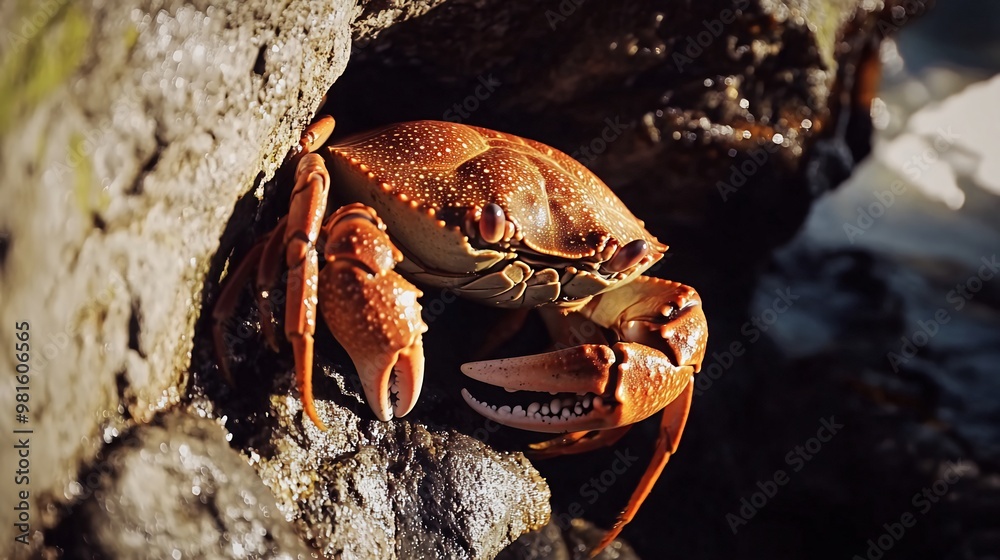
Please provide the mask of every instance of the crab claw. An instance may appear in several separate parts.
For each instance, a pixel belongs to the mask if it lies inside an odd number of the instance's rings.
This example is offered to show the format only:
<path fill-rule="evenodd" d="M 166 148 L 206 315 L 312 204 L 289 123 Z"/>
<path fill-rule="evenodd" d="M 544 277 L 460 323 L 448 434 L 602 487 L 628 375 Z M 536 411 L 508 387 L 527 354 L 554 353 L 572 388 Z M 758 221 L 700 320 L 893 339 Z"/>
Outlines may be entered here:
<path fill-rule="evenodd" d="M 357 368 L 369 405 L 377 417 L 384 421 L 407 415 L 415 404 L 422 386 L 424 363 L 422 335 L 428 329 L 421 318 L 421 307 L 417 300 L 423 293 L 392 269 L 402 257 L 389 240 L 373 211 L 360 205 L 352 205 L 343 208 L 331 217 L 324 228 L 327 234 L 325 257 L 328 263 L 319 276 L 320 309 L 331 332 L 348 353 Z"/>
<path fill-rule="evenodd" d="M 539 355 L 464 364 L 461 369 L 470 377 L 514 391 L 539 391 L 560 392 L 549 403 L 498 407 L 478 400 L 463 390 L 466 402 L 481 414 L 503 425 L 543 432 L 572 432 L 532 446 L 536 456 L 548 457 L 591 450 L 617 442 L 632 424 L 663 410 L 660 431 L 651 461 L 614 526 L 589 553 L 592 559 L 621 533 L 645 500 L 673 453 L 677 450 L 688 416 L 694 391 L 693 374 L 700 369 L 707 340 L 707 327 L 699 296 L 691 287 L 655 278 L 643 277 L 595 297 L 576 313 L 602 327 L 613 330 L 623 341 L 608 345 L 586 344 Z"/>
<path fill-rule="evenodd" d="M 539 355 L 469 363 L 462 365 L 462 372 L 474 379 L 512 391 L 526 391 L 556 393 L 552 397 L 512 406 L 498 407 L 476 399 L 465 389 L 462 394 L 468 404 L 482 415 L 504 425 L 533 431 L 557 433 L 608 429 L 635 423 L 659 411 L 679 395 L 693 372 L 693 365 L 674 366 L 662 352 L 641 344 L 620 342 L 613 345 L 588 344 Z"/>
<path fill-rule="evenodd" d="M 615 428 L 640 421 L 663 409 L 683 392 L 692 374 L 700 368 L 707 336 L 706 322 L 697 294 L 689 287 L 658 279 L 641 277 L 619 289 L 596 297 L 579 312 L 582 316 L 616 332 L 625 342 L 610 344 L 585 344 L 538 355 L 465 363 L 461 371 L 471 378 L 515 392 L 526 391 L 556 394 L 551 398 L 537 398 L 514 405 L 497 406 L 475 398 L 467 391 L 462 391 L 466 402 L 479 413 L 501 424 L 528 430 L 557 433 Z"/>

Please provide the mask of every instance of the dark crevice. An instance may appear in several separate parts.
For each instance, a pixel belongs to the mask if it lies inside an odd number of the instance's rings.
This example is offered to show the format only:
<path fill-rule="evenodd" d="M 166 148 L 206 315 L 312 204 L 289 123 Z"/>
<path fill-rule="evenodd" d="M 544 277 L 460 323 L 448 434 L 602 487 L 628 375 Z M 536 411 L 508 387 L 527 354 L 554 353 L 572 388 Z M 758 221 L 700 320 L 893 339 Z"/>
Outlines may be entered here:
<path fill-rule="evenodd" d="M 123 369 L 117 372 L 115 376 L 117 394 L 118 394 L 120 405 L 120 412 L 124 421 L 130 421 L 132 418 L 127 404 L 129 399 L 127 395 L 129 386 L 130 384 L 128 379 L 127 370 Z"/>
<path fill-rule="evenodd" d="M 5 263 L 9 250 L 11 242 L 11 236 L 10 232 L 4 229 L 0 229 L 0 271 L 3 271 L 5 267 Z"/>
<path fill-rule="evenodd" d="M 144 191 L 144 180 L 155 168 L 158 164 L 162 156 L 163 151 L 167 143 L 158 136 L 156 138 L 157 146 L 140 170 L 139 175 L 134 183 L 126 192 L 126 194 L 133 195 L 141 195 Z"/>
<path fill-rule="evenodd" d="M 139 300 L 133 298 L 131 306 L 131 311 L 129 321 L 129 339 L 128 344 L 130 349 L 136 351 L 144 360 L 147 356 L 141 347 L 140 336 L 142 315 L 141 314 L 141 308 Z"/>
<path fill-rule="evenodd" d="M 261 46 L 259 50 L 258 55 L 254 64 L 253 71 L 256 75 L 263 77 L 266 71 L 266 58 L 267 44 Z"/>

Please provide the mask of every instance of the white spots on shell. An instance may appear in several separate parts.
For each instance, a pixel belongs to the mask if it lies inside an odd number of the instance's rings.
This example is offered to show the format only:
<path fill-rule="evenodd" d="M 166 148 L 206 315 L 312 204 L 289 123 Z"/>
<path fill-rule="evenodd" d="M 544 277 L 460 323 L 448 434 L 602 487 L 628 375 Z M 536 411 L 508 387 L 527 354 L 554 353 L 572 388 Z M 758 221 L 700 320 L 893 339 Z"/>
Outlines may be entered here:
<path fill-rule="evenodd" d="M 516 250 L 517 243 L 529 246 L 534 252 L 570 259 L 578 258 L 594 261 L 612 238 L 622 245 L 637 239 L 645 239 L 657 247 L 655 240 L 616 196 L 598 178 L 569 156 L 543 144 L 494 131 L 447 122 L 420 121 L 400 124 L 331 148 L 332 152 L 347 158 L 351 164 L 374 179 L 383 191 L 418 211 L 433 210 L 436 216 L 446 209 L 466 210 L 494 203 L 500 205 L 508 219 L 517 225 L 517 239 L 513 239 L 511 247 Z"/>

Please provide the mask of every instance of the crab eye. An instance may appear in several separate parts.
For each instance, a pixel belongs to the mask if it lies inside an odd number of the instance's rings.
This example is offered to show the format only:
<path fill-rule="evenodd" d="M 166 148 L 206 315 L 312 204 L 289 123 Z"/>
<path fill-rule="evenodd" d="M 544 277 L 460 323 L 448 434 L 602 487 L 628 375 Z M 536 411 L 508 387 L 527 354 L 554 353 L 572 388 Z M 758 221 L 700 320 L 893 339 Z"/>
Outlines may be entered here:
<path fill-rule="evenodd" d="M 607 271 L 615 273 L 629 269 L 641 261 L 646 255 L 648 251 L 648 245 L 645 240 L 639 239 L 630 242 L 619 249 L 604 267 Z"/>
<path fill-rule="evenodd" d="M 479 222 L 479 231 L 482 238 L 489 243 L 494 243 L 500 241 L 503 237 L 506 230 L 506 219 L 502 208 L 498 205 L 494 203 L 489 203 L 483 208 Z"/>

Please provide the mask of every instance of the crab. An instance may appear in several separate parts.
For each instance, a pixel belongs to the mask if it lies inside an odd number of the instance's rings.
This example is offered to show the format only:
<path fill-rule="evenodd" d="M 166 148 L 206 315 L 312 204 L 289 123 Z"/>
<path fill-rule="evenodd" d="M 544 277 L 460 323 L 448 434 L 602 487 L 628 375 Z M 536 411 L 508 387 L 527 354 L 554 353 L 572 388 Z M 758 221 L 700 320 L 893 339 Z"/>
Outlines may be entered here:
<path fill-rule="evenodd" d="M 229 376 L 223 332 L 244 285 L 254 276 L 263 337 L 277 351 L 269 300 L 283 271 L 288 268 L 284 332 L 293 349 L 297 384 L 304 412 L 318 428 L 325 429 L 312 397 L 313 343 L 318 313 L 357 367 L 368 405 L 380 421 L 405 416 L 416 404 L 423 381 L 424 359 L 419 285 L 445 289 L 487 305 L 513 309 L 506 333 L 514 332 L 528 309 L 537 308 L 558 348 L 541 354 L 470 362 L 460 366 L 466 376 L 510 391 L 520 404 L 497 406 L 463 388 L 462 397 L 479 414 L 509 427 L 561 435 L 530 447 L 535 458 L 579 453 L 614 444 L 636 423 L 662 411 L 659 434 L 652 459 L 616 523 L 593 550 L 595 554 L 613 541 L 639 508 L 679 444 L 693 397 L 693 378 L 704 357 L 708 329 L 698 293 L 683 284 L 643 275 L 667 250 L 600 179 L 573 158 L 539 142 L 491 130 L 449 122 L 421 121 L 396 124 L 327 145 L 336 121 L 327 115 L 309 126 L 289 156 L 297 169 L 288 213 L 227 278 L 214 310 L 216 350 L 225 376 Z"/>

